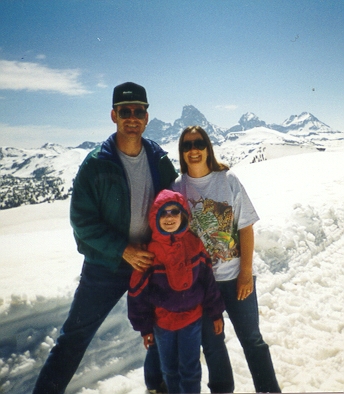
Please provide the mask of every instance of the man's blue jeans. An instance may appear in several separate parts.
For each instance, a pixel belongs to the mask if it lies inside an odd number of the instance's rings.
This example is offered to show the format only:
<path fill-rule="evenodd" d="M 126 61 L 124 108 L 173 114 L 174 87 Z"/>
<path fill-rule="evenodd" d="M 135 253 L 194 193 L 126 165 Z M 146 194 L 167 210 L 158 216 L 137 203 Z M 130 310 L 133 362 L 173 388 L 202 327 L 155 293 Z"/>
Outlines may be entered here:
<path fill-rule="evenodd" d="M 165 383 L 166 383 L 169 393 L 200 393 L 200 385 L 202 372 L 200 362 L 201 330 L 202 324 L 200 319 L 184 328 L 174 331 L 166 330 L 156 326 L 154 328 L 154 336 L 159 350 L 161 366 Z"/>
<path fill-rule="evenodd" d="M 217 282 L 226 306 L 226 310 L 232 323 L 237 336 L 243 348 L 244 352 L 253 380 L 256 392 L 281 392 L 280 388 L 276 379 L 275 373 L 268 345 L 264 341 L 260 332 L 259 325 L 259 317 L 256 290 L 248 297 L 242 301 L 237 301 L 237 279 L 228 281 Z M 222 360 L 226 360 L 227 349 L 215 335 L 212 327 L 207 320 L 203 319 L 203 333 L 202 344 L 209 371 L 209 386 L 212 392 L 233 392 L 234 388 L 234 382 L 226 388 L 222 387 L 217 387 L 216 377 L 225 376 L 233 377 L 231 368 L 229 363 L 223 364 Z M 256 278 L 254 278 L 254 284 L 256 284 Z"/>
<path fill-rule="evenodd" d="M 80 282 L 75 294 L 67 319 L 62 327 L 59 337 L 39 375 L 33 394 L 62 394 L 76 371 L 92 338 L 107 316 L 123 295 L 127 291 L 132 270 L 129 264 L 123 261 L 118 270 L 114 273 L 102 266 L 85 263 L 82 270 Z"/>

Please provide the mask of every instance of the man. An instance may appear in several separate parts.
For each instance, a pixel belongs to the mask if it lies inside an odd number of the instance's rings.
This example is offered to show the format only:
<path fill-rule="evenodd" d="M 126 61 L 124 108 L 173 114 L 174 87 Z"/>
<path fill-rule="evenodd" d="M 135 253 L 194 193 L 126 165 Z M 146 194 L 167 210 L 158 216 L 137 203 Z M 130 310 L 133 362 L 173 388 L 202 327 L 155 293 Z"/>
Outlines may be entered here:
<path fill-rule="evenodd" d="M 148 103 L 145 88 L 129 81 L 114 88 L 111 118 L 117 126 L 117 132 L 112 135 L 101 146 L 90 153 L 83 162 L 75 179 L 71 203 L 70 218 L 79 252 L 85 256 L 80 282 L 75 294 L 68 317 L 62 328 L 58 339 L 40 373 L 33 394 L 59 394 L 63 393 L 77 369 L 88 346 L 101 324 L 128 288 L 132 269 L 143 271 L 150 265 L 154 255 L 145 250 L 145 245 L 149 240 L 148 211 L 157 193 L 170 185 L 177 175 L 175 169 L 164 151 L 155 142 L 144 139 L 142 135 L 148 122 Z M 155 384 L 154 379 L 159 379 L 159 361 L 153 347 L 147 354 L 145 365 L 145 376 L 147 385 Z M 160 388 L 147 386 L 149 390 L 157 390 Z"/>

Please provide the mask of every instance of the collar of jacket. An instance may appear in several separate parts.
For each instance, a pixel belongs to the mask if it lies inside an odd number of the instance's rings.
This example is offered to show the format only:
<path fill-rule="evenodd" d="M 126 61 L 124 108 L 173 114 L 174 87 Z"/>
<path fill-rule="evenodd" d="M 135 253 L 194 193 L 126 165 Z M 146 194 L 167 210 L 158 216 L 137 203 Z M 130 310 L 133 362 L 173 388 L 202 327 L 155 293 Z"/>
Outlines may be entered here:
<path fill-rule="evenodd" d="M 149 139 L 142 138 L 142 142 L 146 152 L 154 186 L 155 194 L 157 194 L 160 190 L 159 162 L 161 158 L 167 155 L 167 152 L 162 149 L 159 144 Z M 113 133 L 102 145 L 100 151 L 98 154 L 98 159 L 105 160 L 111 160 L 124 170 L 123 165 L 121 161 L 117 152 L 116 147 L 115 139 L 116 133 Z"/>

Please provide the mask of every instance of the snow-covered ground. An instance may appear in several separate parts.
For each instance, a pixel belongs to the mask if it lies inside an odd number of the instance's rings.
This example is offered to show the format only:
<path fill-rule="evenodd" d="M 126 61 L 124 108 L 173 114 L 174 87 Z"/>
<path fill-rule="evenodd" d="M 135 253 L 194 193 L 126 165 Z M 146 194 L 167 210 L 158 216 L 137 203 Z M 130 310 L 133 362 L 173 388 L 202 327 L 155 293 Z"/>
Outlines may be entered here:
<path fill-rule="evenodd" d="M 256 241 L 255 260 L 260 272 L 257 283 L 259 297 L 261 329 L 265 340 L 269 343 L 279 383 L 284 392 L 324 392 L 343 391 L 344 381 L 344 148 L 332 148 L 322 152 L 316 151 L 283 157 L 249 165 L 243 164 L 232 168 L 246 188 L 261 218 L 255 226 Z M 0 212 L 0 393 L 26 394 L 31 392 L 38 373 L 51 348 L 68 311 L 82 265 L 82 256 L 77 253 L 68 219 L 69 200 L 10 209 Z M 90 394 L 143 394 L 145 390 L 142 365 L 145 353 L 141 338 L 129 327 L 124 298 L 107 319 L 91 344 L 77 373 L 68 387 L 67 393 Z M 254 388 L 241 348 L 226 316 L 225 320 L 226 340 L 234 371 L 237 392 L 253 392 Z M 203 359 L 202 391 L 207 393 L 207 369 Z"/>

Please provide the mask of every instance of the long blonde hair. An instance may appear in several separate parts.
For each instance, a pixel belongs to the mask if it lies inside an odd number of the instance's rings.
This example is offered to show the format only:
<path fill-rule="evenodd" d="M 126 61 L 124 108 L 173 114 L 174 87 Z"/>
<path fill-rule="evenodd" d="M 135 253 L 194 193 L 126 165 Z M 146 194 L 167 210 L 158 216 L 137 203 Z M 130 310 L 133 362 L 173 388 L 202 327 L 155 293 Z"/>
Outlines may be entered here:
<path fill-rule="evenodd" d="M 187 173 L 188 168 L 183 156 L 183 150 L 182 146 L 184 137 L 187 133 L 198 132 L 206 143 L 207 145 L 208 154 L 207 161 L 207 165 L 210 171 L 216 171 L 229 170 L 229 167 L 225 164 L 217 161 L 214 153 L 212 144 L 207 133 L 204 129 L 199 126 L 190 126 L 185 128 L 182 133 L 179 139 L 179 147 L 178 145 L 179 153 L 180 169 L 182 174 Z"/>

